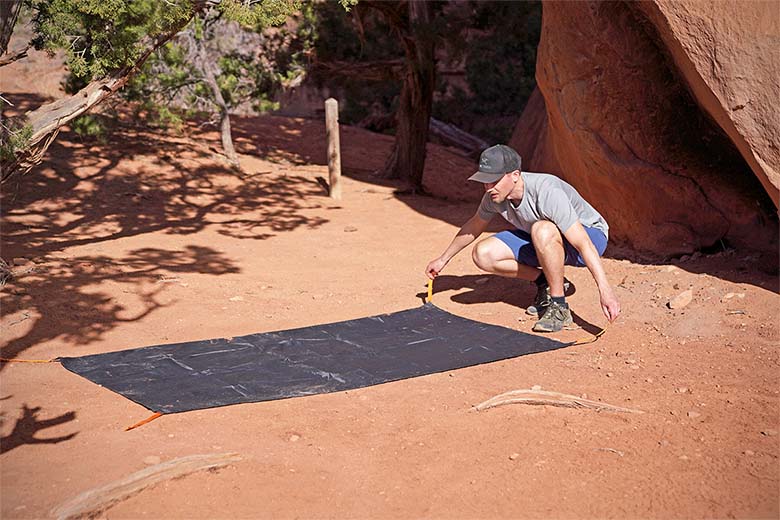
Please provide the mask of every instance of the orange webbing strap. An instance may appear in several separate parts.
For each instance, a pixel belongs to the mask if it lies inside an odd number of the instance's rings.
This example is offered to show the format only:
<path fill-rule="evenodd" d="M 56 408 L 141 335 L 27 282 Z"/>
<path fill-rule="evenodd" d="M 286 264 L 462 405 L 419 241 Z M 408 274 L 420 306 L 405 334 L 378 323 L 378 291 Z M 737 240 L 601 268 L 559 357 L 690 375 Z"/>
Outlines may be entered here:
<path fill-rule="evenodd" d="M 58 362 L 61 358 L 56 358 L 45 360 L 18 359 L 6 358 L 0 357 L 0 362 L 4 362 L 8 363 L 11 362 L 34 363 L 47 363 Z"/>
<path fill-rule="evenodd" d="M 124 431 L 128 431 L 137 428 L 154 420 L 162 416 L 164 414 L 159 412 L 156 412 L 147 418 L 128 427 L 126 427 Z"/>
<path fill-rule="evenodd" d="M 426 303 L 431 303 L 433 292 L 433 279 L 429 279 L 428 281 L 427 288 L 427 298 Z"/>
<path fill-rule="evenodd" d="M 593 336 L 580 339 L 575 341 L 568 344 L 568 346 L 582 345 L 592 343 L 598 340 L 598 338 L 602 336 L 606 331 L 609 323 L 595 334 Z"/>

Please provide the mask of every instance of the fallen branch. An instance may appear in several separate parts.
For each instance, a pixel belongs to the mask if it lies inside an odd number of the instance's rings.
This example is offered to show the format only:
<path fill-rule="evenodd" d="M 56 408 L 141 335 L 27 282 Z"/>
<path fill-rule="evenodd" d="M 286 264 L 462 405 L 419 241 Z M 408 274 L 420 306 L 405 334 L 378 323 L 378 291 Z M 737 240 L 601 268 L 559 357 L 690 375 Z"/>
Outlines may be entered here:
<path fill-rule="evenodd" d="M 628 413 L 645 413 L 640 410 L 620 407 L 597 401 L 581 398 L 577 396 L 553 392 L 538 390 L 514 390 L 493 397 L 473 407 L 478 411 L 480 411 L 499 406 L 513 404 L 545 405 L 576 408 L 582 408 L 591 409 L 599 411 L 606 411 Z"/>
<path fill-rule="evenodd" d="M 233 453 L 194 455 L 176 459 L 152 466 L 132 474 L 105 486 L 87 491 L 52 511 L 52 515 L 59 520 L 63 520 L 87 517 L 91 518 L 106 510 L 115 504 L 157 483 L 181 477 L 198 471 L 221 467 L 241 460 L 240 455 Z"/>
<path fill-rule="evenodd" d="M 463 150 L 469 154 L 480 152 L 489 146 L 487 142 L 461 129 L 456 126 L 436 119 L 431 117 L 429 121 L 429 127 L 430 135 L 438 139 L 444 144 L 450 146 L 454 146 Z"/>

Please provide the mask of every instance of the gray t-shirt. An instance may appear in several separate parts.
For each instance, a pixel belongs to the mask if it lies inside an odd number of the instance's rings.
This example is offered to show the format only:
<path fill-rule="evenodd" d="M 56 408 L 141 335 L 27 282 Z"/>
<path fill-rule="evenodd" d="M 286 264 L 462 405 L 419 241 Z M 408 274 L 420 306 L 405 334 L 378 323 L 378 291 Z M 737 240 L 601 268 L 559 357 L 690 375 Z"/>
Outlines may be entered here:
<path fill-rule="evenodd" d="M 572 186 L 554 175 L 539 173 L 521 172 L 524 185 L 523 198 L 517 206 L 508 199 L 501 203 L 494 203 L 486 191 L 478 210 L 479 217 L 488 222 L 495 214 L 500 214 L 503 218 L 519 229 L 530 234 L 532 224 L 540 220 L 548 220 L 556 224 L 562 233 L 567 231 L 578 219 L 583 226 L 597 228 L 608 237 L 608 226 L 605 220 Z"/>

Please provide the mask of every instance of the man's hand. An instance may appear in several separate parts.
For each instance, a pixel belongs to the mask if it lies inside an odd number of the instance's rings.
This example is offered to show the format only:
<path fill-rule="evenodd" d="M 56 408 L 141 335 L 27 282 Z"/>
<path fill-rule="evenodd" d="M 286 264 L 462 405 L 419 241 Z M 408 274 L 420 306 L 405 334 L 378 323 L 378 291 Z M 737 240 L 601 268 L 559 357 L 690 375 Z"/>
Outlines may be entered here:
<path fill-rule="evenodd" d="M 603 312 L 610 322 L 612 322 L 620 315 L 620 304 L 610 285 L 600 290 L 600 301 Z"/>
<path fill-rule="evenodd" d="M 427 266 L 425 271 L 428 278 L 433 279 L 438 275 L 448 262 L 439 257 L 431 261 Z"/>

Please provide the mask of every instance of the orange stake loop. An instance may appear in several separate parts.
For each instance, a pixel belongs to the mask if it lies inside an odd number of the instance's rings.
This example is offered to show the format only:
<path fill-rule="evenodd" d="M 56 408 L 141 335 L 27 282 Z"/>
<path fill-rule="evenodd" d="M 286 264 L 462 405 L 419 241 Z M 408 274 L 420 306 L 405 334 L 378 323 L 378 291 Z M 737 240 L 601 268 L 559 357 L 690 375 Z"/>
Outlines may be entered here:
<path fill-rule="evenodd" d="M 596 341 L 605 333 L 607 329 L 608 324 L 598 332 L 591 337 L 587 338 L 583 338 L 570 343 L 568 346 L 572 346 L 581 345 L 592 343 Z"/>
<path fill-rule="evenodd" d="M 147 418 L 130 426 L 125 428 L 125 431 L 128 431 L 137 428 L 154 420 L 162 416 L 164 414 L 159 412 L 156 412 Z"/>

